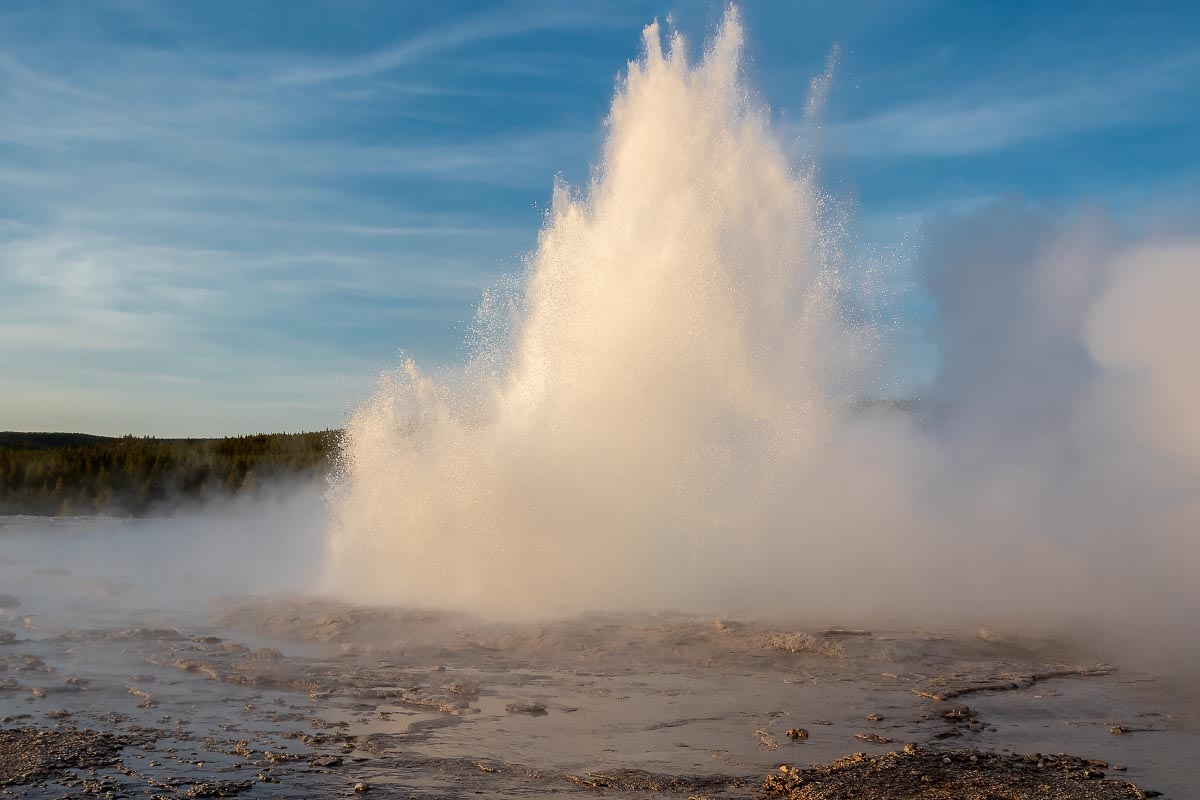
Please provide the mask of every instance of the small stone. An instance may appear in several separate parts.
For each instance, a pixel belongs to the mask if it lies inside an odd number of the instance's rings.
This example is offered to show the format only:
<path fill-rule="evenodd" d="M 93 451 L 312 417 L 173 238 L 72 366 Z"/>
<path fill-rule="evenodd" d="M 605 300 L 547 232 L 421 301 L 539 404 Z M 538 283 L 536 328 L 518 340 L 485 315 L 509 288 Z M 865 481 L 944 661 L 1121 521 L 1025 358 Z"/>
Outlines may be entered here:
<path fill-rule="evenodd" d="M 806 740 L 809 736 L 809 732 L 803 728 L 791 728 L 786 731 L 786 735 L 793 740 Z"/>
<path fill-rule="evenodd" d="M 263 647 L 252 651 L 246 655 L 248 659 L 259 661 L 278 661 L 283 659 L 283 655 L 275 648 Z"/>
<path fill-rule="evenodd" d="M 355 784 L 353 788 L 356 793 L 364 793 L 370 790 L 369 784 L 364 783 L 360 782 Z"/>
<path fill-rule="evenodd" d="M 962 721 L 970 719 L 972 715 L 970 708 L 965 705 L 955 705 L 943 714 L 943 718 L 954 721 Z"/>
<path fill-rule="evenodd" d="M 874 733 L 857 733 L 854 738 L 870 742 L 876 744 L 890 744 L 895 743 L 896 740 L 884 737 Z"/>
<path fill-rule="evenodd" d="M 1122 725 L 1112 725 L 1109 729 L 1111 734 L 1117 735 L 1130 733 L 1130 730 L 1126 727 Z"/>

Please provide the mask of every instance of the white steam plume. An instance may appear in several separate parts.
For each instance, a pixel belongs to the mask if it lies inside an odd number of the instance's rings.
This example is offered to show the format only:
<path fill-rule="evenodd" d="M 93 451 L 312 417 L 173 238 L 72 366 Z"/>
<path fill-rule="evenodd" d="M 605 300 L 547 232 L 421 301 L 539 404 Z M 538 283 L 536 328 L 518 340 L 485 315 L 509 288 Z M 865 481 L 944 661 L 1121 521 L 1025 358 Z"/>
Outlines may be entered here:
<path fill-rule="evenodd" d="M 690 62 L 677 34 L 664 52 L 657 24 L 645 29 L 643 58 L 631 64 L 613 102 L 604 149 L 589 186 L 575 193 L 561 184 L 523 279 L 511 296 L 489 295 L 481 305 L 472 361 L 459 373 L 430 378 L 411 365 L 382 379 L 380 391 L 349 420 L 344 473 L 335 488 L 328 575 L 334 587 L 363 599 L 519 613 L 643 607 L 853 617 L 891 615 L 942 621 L 992 618 L 1143 622 L 1152 608 L 1163 632 L 1179 628 L 1200 597 L 1191 573 L 1200 556 L 1199 314 L 1200 243 L 1127 241 L 1099 214 L 1051 223 L 1010 202 L 929 231 L 924 276 L 938 311 L 927 331 L 943 362 L 915 408 L 862 403 L 897 371 L 887 360 L 889 328 L 872 325 L 861 309 L 878 307 L 865 271 L 846 264 L 841 231 L 808 170 L 792 166 L 739 71 L 742 28 L 733 9 L 702 58 Z"/>

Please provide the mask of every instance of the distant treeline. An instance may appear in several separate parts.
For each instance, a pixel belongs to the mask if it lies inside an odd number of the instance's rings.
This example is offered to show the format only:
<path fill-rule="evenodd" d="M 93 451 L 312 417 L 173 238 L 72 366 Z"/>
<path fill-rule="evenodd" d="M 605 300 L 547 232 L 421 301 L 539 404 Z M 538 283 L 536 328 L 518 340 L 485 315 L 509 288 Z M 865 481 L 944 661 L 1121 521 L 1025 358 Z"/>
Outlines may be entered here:
<path fill-rule="evenodd" d="M 215 439 L 161 439 L 129 436 L 114 438 L 81 434 L 0 432 L 0 514 L 137 516 L 166 507 L 179 507 L 256 491 L 281 479 L 327 475 L 340 435 L 340 430 L 292 434 L 263 434 Z"/>

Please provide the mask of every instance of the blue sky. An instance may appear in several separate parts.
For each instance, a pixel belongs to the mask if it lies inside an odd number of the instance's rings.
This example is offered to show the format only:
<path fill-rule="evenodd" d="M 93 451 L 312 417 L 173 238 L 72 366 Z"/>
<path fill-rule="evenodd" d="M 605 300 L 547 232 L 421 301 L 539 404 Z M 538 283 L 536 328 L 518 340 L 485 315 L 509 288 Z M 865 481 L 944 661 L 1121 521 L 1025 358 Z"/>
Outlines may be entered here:
<path fill-rule="evenodd" d="M 555 174 L 580 183 L 597 151 L 615 79 L 637 50 L 643 24 L 668 17 L 696 43 L 722 15 L 720 2 L 615 3 L 188 2 L 8 0 L 0 12 L 0 429 L 201 435 L 334 426 L 403 348 L 425 363 L 445 364 L 461 357 L 463 333 L 480 293 L 532 248 Z M 885 247 L 921 231 L 925 221 L 1017 196 L 1050 215 L 1083 205 L 1102 207 L 1131 229 L 1195 230 L 1200 211 L 1200 12 L 1190 3 L 889 2 L 746 3 L 750 77 L 782 129 L 800 125 L 808 85 L 837 45 L 841 57 L 820 133 L 804 143 L 817 151 L 826 188 L 855 206 L 861 239 Z"/>

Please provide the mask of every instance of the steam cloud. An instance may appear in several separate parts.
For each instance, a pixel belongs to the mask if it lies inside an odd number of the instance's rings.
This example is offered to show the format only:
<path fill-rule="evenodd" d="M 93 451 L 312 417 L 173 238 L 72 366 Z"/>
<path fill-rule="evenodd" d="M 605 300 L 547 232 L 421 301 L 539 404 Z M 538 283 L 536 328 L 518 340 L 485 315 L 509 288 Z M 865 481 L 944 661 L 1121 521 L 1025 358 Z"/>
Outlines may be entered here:
<path fill-rule="evenodd" d="M 912 405 L 863 403 L 894 373 L 892 328 L 878 322 L 886 294 L 871 272 L 846 263 L 844 235 L 811 170 L 794 167 L 739 71 L 742 28 L 733 9 L 701 59 L 689 62 L 680 36 L 647 27 L 642 58 L 631 64 L 613 102 L 603 154 L 586 189 L 558 186 L 539 243 L 513 291 L 492 293 L 481 303 L 470 362 L 460 371 L 429 377 L 410 364 L 383 377 L 378 393 L 349 420 L 344 473 L 335 488 L 327 574 L 333 588 L 361 599 L 515 613 L 561 613 L 586 608 L 670 608 L 843 618 L 893 616 L 948 623 L 997 616 L 1180 630 L 1186 608 L 1196 608 L 1200 518 L 1200 313 L 1200 241 L 1127 241 L 1099 215 L 1047 222 L 1019 203 L 1002 204 L 928 231 L 923 280 L 937 308 L 933 320 L 916 320 L 941 354 L 937 376 Z"/>

